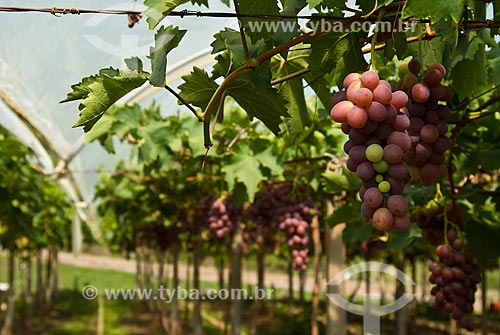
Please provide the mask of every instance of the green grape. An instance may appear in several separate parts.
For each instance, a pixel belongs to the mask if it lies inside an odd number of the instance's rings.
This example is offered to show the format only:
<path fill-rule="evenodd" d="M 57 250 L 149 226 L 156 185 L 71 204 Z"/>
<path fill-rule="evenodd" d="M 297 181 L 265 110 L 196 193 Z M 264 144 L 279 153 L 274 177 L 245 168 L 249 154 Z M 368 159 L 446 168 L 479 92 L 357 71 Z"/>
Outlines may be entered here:
<path fill-rule="evenodd" d="M 379 173 L 383 173 L 387 172 L 389 168 L 389 164 L 384 160 L 381 160 L 373 164 L 373 167 L 375 171 Z"/>
<path fill-rule="evenodd" d="M 410 73 L 409 69 L 408 68 L 408 63 L 403 63 L 399 65 L 398 70 L 398 74 L 399 78 L 403 79 L 406 75 Z"/>
<path fill-rule="evenodd" d="M 377 174 L 375 178 L 375 180 L 377 183 L 381 183 L 384 179 L 383 175 L 379 174 Z"/>
<path fill-rule="evenodd" d="M 368 160 L 375 163 L 381 161 L 384 155 L 384 151 L 382 147 L 378 144 L 373 144 L 369 145 L 366 149 L 366 156 Z"/>
<path fill-rule="evenodd" d="M 381 181 L 378 186 L 378 190 L 382 193 L 386 193 L 390 191 L 390 183 L 387 181 Z"/>

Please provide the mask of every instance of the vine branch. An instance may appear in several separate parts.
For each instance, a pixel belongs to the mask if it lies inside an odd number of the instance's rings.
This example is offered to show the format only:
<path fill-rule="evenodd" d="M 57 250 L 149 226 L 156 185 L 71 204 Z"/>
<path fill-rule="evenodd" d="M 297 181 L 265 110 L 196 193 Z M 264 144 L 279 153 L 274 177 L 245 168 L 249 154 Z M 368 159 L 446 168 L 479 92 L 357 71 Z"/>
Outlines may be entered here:
<path fill-rule="evenodd" d="M 239 5 L 238 0 L 233 0 L 233 3 L 235 7 L 235 11 L 237 16 L 239 28 L 243 49 L 247 63 L 250 64 L 251 58 L 248 47 L 246 39 L 245 33 L 241 19 L 241 14 L 239 10 Z"/>
<path fill-rule="evenodd" d="M 167 85 L 165 85 L 165 89 L 168 91 L 178 99 L 184 105 L 197 117 L 199 117 L 198 113 L 185 99 L 180 96 L 177 92 Z"/>
<path fill-rule="evenodd" d="M 311 72 L 311 70 L 309 69 L 303 69 L 298 71 L 282 77 L 276 79 L 272 81 L 271 80 L 271 85 L 276 85 L 301 76 L 307 73 Z"/>

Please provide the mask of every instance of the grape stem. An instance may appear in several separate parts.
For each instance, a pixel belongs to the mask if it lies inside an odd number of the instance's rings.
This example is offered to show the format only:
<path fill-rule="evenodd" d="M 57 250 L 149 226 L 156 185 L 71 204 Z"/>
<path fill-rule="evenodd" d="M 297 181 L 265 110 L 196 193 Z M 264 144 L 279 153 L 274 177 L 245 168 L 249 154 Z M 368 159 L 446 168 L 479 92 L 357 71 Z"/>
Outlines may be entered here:
<path fill-rule="evenodd" d="M 184 105 L 197 117 L 198 117 L 198 113 L 187 101 L 168 85 L 165 85 L 165 89 L 171 93 L 173 95 Z"/>

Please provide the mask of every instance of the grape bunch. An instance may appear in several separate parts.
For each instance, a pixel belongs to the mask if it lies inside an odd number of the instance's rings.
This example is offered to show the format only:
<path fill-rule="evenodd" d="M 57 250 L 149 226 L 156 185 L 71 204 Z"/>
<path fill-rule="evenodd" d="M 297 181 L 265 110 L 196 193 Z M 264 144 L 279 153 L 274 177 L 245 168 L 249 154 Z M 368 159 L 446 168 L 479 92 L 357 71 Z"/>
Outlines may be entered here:
<path fill-rule="evenodd" d="M 409 170 L 407 165 L 404 161 L 404 155 L 412 149 L 412 143 L 407 131 L 410 126 L 410 120 L 407 108 L 408 98 L 407 94 L 399 89 L 393 92 L 389 82 L 381 80 L 375 72 L 367 71 L 362 74 L 352 73 L 346 76 L 343 82 L 343 89 L 332 96 L 332 107 L 330 115 L 333 121 L 341 123 L 341 130 L 350 137 L 344 146 L 344 150 L 349 156 L 347 163 L 347 168 L 355 173 L 362 181 L 362 186 L 359 193 L 363 202 L 361 208 L 362 214 L 373 221 L 375 228 L 382 231 L 386 230 L 393 226 L 400 231 L 406 231 L 409 225 L 408 206 L 406 199 L 401 196 L 405 186 L 405 182 L 409 180 Z"/>
<path fill-rule="evenodd" d="M 409 98 L 408 107 L 410 119 L 409 133 L 413 147 L 405 155 L 404 160 L 410 167 L 410 173 L 413 181 L 421 180 L 422 185 L 429 186 L 447 174 L 444 154 L 450 144 L 447 136 L 448 128 L 446 121 L 451 116 L 451 110 L 444 104 L 439 103 L 449 101 L 453 96 L 452 89 L 440 83 L 447 73 L 444 66 L 436 63 L 429 65 L 427 70 L 420 79 L 419 77 L 422 67 L 418 60 L 413 60 L 406 64 L 402 64 L 399 69 L 400 80 L 397 85 L 399 89 L 407 93 Z"/>
<path fill-rule="evenodd" d="M 361 242 L 360 241 L 359 249 L 364 257 L 364 258 L 368 260 L 376 258 L 384 249 L 386 244 L 387 243 L 383 241 L 379 238 L 377 237 L 373 237 L 369 239 Z"/>
<path fill-rule="evenodd" d="M 207 222 L 210 230 L 217 238 L 221 239 L 229 233 L 233 231 L 235 225 L 240 221 L 240 217 L 238 209 L 234 205 L 232 198 L 227 194 L 225 193 L 217 198 L 207 198 L 203 199 L 199 206 L 200 208 L 205 207 L 207 210 Z"/>
<path fill-rule="evenodd" d="M 444 244 L 439 245 L 435 250 L 440 262 L 433 262 L 428 266 L 431 273 L 429 280 L 434 286 L 430 293 L 435 297 L 434 308 L 442 310 L 451 315 L 453 319 L 458 321 L 460 326 L 470 331 L 474 330 L 474 326 L 469 316 L 473 311 L 473 306 L 477 289 L 477 285 L 481 280 L 478 267 L 471 254 L 463 253 L 463 241 L 457 238 L 457 233 L 453 230 L 449 230 L 447 234 L 448 242 L 452 245 Z"/>
<path fill-rule="evenodd" d="M 311 221 L 316 209 L 314 203 L 307 198 L 305 190 L 301 189 L 294 191 L 292 183 L 275 183 L 269 182 L 264 189 L 257 194 L 253 203 L 248 210 L 248 214 L 251 220 L 264 229 L 268 228 L 273 229 L 279 229 L 285 233 L 292 256 L 295 270 L 304 270 L 307 268 L 308 256 L 308 251 L 307 247 L 309 240 L 308 234 Z M 266 240 L 272 238 L 272 234 L 267 234 Z"/>
<path fill-rule="evenodd" d="M 430 201 L 422 208 L 418 208 L 411 216 L 411 221 L 416 222 L 417 226 L 421 229 L 422 235 L 431 245 L 436 246 L 445 243 L 445 231 L 446 229 L 445 218 L 446 216 L 448 221 L 452 221 L 453 225 L 456 230 L 463 230 L 463 223 L 458 207 L 455 205 L 451 205 L 447 208 L 447 212 L 445 214 L 445 207 L 439 203 L 445 199 L 441 198 L 436 200 L 434 199 Z"/>
<path fill-rule="evenodd" d="M 280 230 L 284 231 L 288 239 L 288 244 L 292 251 L 294 269 L 299 270 L 306 270 L 308 261 L 308 251 L 307 246 L 309 241 L 308 232 L 311 219 L 311 210 L 313 206 L 307 202 L 303 202 L 299 200 L 291 203 L 280 210 L 281 214 L 277 215 L 278 227 Z"/>

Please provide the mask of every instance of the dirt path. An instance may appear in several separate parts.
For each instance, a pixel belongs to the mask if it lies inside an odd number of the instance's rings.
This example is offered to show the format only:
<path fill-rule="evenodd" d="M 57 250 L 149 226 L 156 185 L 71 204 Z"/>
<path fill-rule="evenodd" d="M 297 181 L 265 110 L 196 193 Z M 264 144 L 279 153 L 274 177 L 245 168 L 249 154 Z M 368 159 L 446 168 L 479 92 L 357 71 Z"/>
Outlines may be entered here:
<path fill-rule="evenodd" d="M 136 265 L 135 260 L 130 260 L 106 256 L 99 256 L 87 254 L 81 254 L 77 256 L 71 253 L 63 252 L 59 252 L 59 262 L 85 268 L 92 268 L 113 270 L 131 273 L 135 273 L 136 269 Z M 285 273 L 275 273 L 266 272 L 265 279 L 265 283 L 267 287 L 273 287 L 283 289 L 288 289 L 288 275 Z M 202 265 L 200 269 L 200 280 L 208 282 L 218 282 L 218 272 L 216 268 L 208 265 Z M 242 273 L 242 281 L 246 284 L 257 284 L 257 272 L 245 270 Z M 306 280 L 305 291 L 312 291 L 313 285 L 313 280 L 312 276 L 306 276 Z M 186 277 L 187 268 L 185 264 L 179 264 L 179 271 L 181 279 Z M 296 273 L 294 286 L 298 287 L 298 275 Z M 171 265 L 167 265 L 167 273 L 170 274 L 172 273 Z M 225 270 L 225 278 L 227 278 L 227 273 Z M 157 266 L 155 270 L 157 273 Z M 326 279 L 324 281 L 326 286 Z"/>

